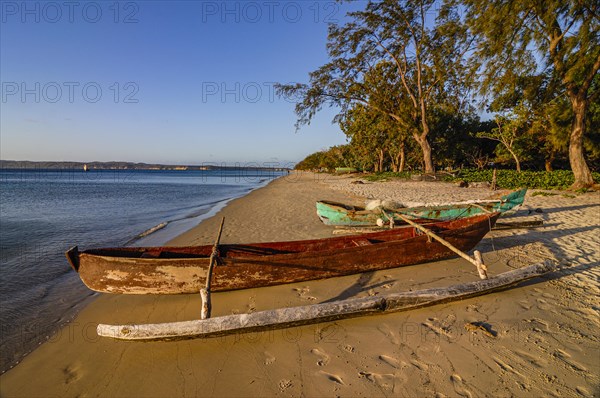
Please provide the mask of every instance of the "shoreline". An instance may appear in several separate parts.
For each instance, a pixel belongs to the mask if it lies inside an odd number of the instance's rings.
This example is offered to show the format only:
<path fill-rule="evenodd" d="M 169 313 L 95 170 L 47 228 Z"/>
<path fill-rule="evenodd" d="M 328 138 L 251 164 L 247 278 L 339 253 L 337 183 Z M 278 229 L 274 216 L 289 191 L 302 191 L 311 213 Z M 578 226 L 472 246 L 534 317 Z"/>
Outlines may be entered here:
<path fill-rule="evenodd" d="M 242 198 L 254 191 L 265 187 L 274 181 L 285 176 L 282 175 L 277 177 L 269 178 L 259 181 L 257 186 L 248 189 L 238 196 L 231 197 L 211 203 L 210 209 L 204 213 L 191 217 L 186 217 L 170 221 L 165 221 L 151 228 L 152 229 L 166 223 L 165 227 L 159 228 L 153 232 L 143 236 L 139 236 L 148 231 L 145 231 L 130 240 L 125 246 L 167 246 L 170 242 L 175 240 L 180 236 L 192 230 L 204 221 L 214 216 L 232 201 Z M 167 234 L 163 229 L 169 228 L 169 224 L 183 222 L 185 222 L 187 225 L 178 228 L 179 232 Z M 165 234 L 166 236 L 161 236 L 161 233 Z"/>
<path fill-rule="evenodd" d="M 206 219 L 212 217 L 226 206 L 230 201 L 242 198 L 251 192 L 266 186 L 271 182 L 286 175 L 265 177 L 261 177 L 256 180 L 256 185 L 245 190 L 240 195 L 222 199 L 212 203 L 204 204 L 199 207 L 209 206 L 209 210 L 204 213 L 190 217 L 177 218 L 169 221 L 164 219 L 158 224 L 132 237 L 122 246 L 163 246 L 180 235 L 192 229 Z M 17 350 L 7 353 L 7 357 L 17 355 L 11 360 L 6 362 L 5 367 L 0 370 L 1 375 L 16 367 L 29 355 L 41 345 L 53 340 L 55 335 L 59 335 L 63 329 L 69 328 L 71 323 L 75 321 L 80 313 L 91 303 L 99 297 L 100 293 L 89 290 L 82 285 L 83 293 L 82 300 L 71 306 L 67 312 L 54 314 L 59 321 L 44 333 L 40 333 L 29 341 L 19 341 L 19 336 L 8 335 L 9 341 L 14 340 L 24 345 L 21 350 Z M 77 276 L 76 279 L 66 284 L 50 286 L 53 290 L 73 287 L 73 283 L 82 284 Z M 169 231 L 170 225 L 183 222 L 188 226 L 184 228 L 180 225 L 175 225 L 175 231 Z M 31 332 L 23 330 L 22 335 Z M 72 273 L 70 265 L 67 272 Z M 35 324 L 31 333 L 35 333 Z M 153 232 L 145 234 L 154 228 Z M 198 211 L 195 209 L 191 214 Z M 157 227 L 164 224 L 162 228 Z M 60 257 L 64 260 L 64 256 Z"/>
<path fill-rule="evenodd" d="M 541 217 L 545 224 L 541 229 L 492 231 L 478 247 L 493 274 L 552 256 L 571 266 L 550 282 L 545 277 L 503 292 L 403 313 L 360 318 L 267 332 L 240 334 L 217 338 L 140 344 L 99 338 L 94 331 L 97 323 L 147 323 L 199 319 L 200 307 L 199 295 L 159 296 L 123 296 L 102 294 L 79 313 L 76 319 L 1 377 L 0 396 L 74 396 L 85 394 L 100 396 L 251 396 L 338 396 L 507 395 L 570 395 L 593 396 L 598 393 L 600 367 L 598 329 L 598 267 L 600 260 L 600 222 L 593 217 L 600 214 L 600 194 L 585 194 L 575 198 L 527 195 L 525 207 L 512 217 Z M 168 243 L 180 245 L 213 243 L 222 216 L 226 217 L 222 243 L 287 240 L 332 236 L 332 228 L 321 224 L 314 211 L 314 201 L 321 198 L 363 205 L 364 197 L 385 194 L 396 197 L 464 195 L 477 196 L 490 192 L 463 188 L 455 193 L 451 186 L 428 182 L 415 185 L 407 182 L 350 184 L 359 177 L 324 176 L 296 173 L 289 178 L 285 176 L 232 201 L 213 216 Z M 213 296 L 213 316 L 292 306 L 420 288 L 443 286 L 473 280 L 477 272 L 461 258 L 445 261 L 303 283 L 219 293 Z M 480 331 L 466 331 L 463 326 L 468 322 L 483 322 L 496 334 L 493 338 Z M 544 213 L 526 214 L 539 206 Z"/>
<path fill-rule="evenodd" d="M 311 232 L 305 227 L 295 230 L 288 227 L 294 222 L 295 218 L 289 214 L 283 214 L 271 217 L 271 209 L 260 205 L 263 195 L 262 189 L 270 189 L 271 193 L 276 192 L 282 197 L 276 199 L 281 202 L 287 201 L 293 203 L 295 194 L 285 196 L 285 189 L 278 189 L 285 184 L 306 183 L 303 179 L 308 178 L 311 182 L 319 180 L 319 176 L 313 173 L 295 172 L 275 179 L 264 186 L 249 192 L 245 195 L 231 200 L 217 212 L 192 228 L 168 241 L 167 245 L 185 246 L 213 244 L 221 219 L 222 213 L 234 215 L 226 218 L 222 238 L 224 244 L 229 239 L 232 243 L 236 242 L 249 241 L 245 230 L 250 229 L 254 231 L 252 242 L 283 240 L 299 240 L 316 231 L 317 238 L 330 236 L 330 227 L 324 226 L 317 217 L 314 209 L 314 203 L 317 199 L 301 204 L 303 213 L 315 213 L 309 221 L 311 225 Z M 248 215 L 243 209 L 248 200 L 258 204 L 256 209 L 260 215 L 253 214 L 251 220 L 246 219 Z M 347 194 L 340 191 L 332 194 L 341 201 L 357 200 L 357 195 Z M 265 217 L 270 217 L 274 218 L 273 229 L 268 229 L 269 225 L 264 225 Z M 308 195 L 312 197 L 320 198 L 318 189 Z M 287 223 L 285 236 L 281 234 L 282 223 Z M 285 212 L 291 212 L 296 209 L 299 204 L 295 203 Z"/>

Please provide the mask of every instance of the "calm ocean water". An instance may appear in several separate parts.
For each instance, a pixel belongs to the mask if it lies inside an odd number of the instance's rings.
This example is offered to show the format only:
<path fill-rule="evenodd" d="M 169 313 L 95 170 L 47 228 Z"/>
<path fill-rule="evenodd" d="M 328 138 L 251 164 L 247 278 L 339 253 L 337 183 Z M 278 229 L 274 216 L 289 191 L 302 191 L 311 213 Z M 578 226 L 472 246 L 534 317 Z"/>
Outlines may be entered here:
<path fill-rule="evenodd" d="M 67 263 L 63 253 L 71 246 L 78 245 L 83 248 L 132 245 L 140 246 L 159 245 L 196 225 L 200 221 L 214 213 L 230 199 L 239 197 L 281 175 L 275 171 L 223 170 L 200 171 L 147 171 L 113 170 L 84 172 L 80 170 L 6 170 L 0 170 L 0 322 L 2 338 L 0 344 L 0 371 L 5 371 L 72 318 L 93 294 L 83 284 Z"/>

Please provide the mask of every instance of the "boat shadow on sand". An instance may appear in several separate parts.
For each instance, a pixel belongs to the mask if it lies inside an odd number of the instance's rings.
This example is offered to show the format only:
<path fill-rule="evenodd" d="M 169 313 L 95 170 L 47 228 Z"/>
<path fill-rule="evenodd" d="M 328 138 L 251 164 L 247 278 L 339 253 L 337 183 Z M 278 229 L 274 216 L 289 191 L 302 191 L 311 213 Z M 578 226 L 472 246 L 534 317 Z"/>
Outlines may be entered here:
<path fill-rule="evenodd" d="M 598 230 L 598 226 L 591 225 L 564 229 L 560 227 L 565 223 L 558 221 L 551 222 L 551 214 L 569 211 L 573 211 L 600 206 L 600 204 L 593 205 L 581 205 L 543 209 L 541 214 L 532 209 L 522 209 L 510 217 L 503 218 L 498 222 L 516 220 L 520 217 L 534 214 L 544 221 L 544 225 L 537 228 L 514 230 L 523 232 L 508 236 L 488 236 L 481 241 L 476 248 L 483 254 L 489 256 L 499 251 L 512 250 L 519 248 L 526 249 L 526 245 L 534 243 L 540 243 L 551 252 L 554 257 L 563 263 L 559 269 L 543 277 L 524 282 L 518 286 L 534 285 L 541 281 L 558 279 L 565 276 L 580 273 L 599 266 L 600 262 L 587 260 L 592 254 L 582 249 L 582 254 L 574 257 L 572 253 L 567 253 L 560 241 L 569 236 Z M 372 283 L 376 271 L 361 274 L 357 281 L 334 297 L 322 302 L 326 303 L 350 298 L 395 282 L 395 280 L 388 280 Z M 546 258 L 539 258 L 538 261 L 542 261 Z"/>
<path fill-rule="evenodd" d="M 528 243 L 537 242 L 542 242 L 547 246 L 556 254 L 564 254 L 557 240 L 568 236 L 590 231 L 599 230 L 598 226 L 588 226 L 563 229 L 553 229 L 547 230 L 548 227 L 560 227 L 561 223 L 544 224 L 544 226 L 533 229 L 523 229 L 524 233 L 510 236 L 486 236 L 479 244 L 476 248 L 483 254 L 492 252 L 503 249 L 508 249 L 522 246 Z"/>
<path fill-rule="evenodd" d="M 528 247 L 538 244 L 548 250 L 560 264 L 559 268 L 551 273 L 542 277 L 546 280 L 558 279 L 564 276 L 584 273 L 600 265 L 594 246 L 595 242 L 590 234 L 599 230 L 599 225 L 590 225 L 594 220 L 586 221 L 588 225 L 576 226 L 568 220 L 558 220 L 552 216 L 557 214 L 572 211 L 588 210 L 600 207 L 600 204 L 588 204 L 542 209 L 542 213 L 535 214 L 545 221 L 542 227 L 528 229 L 516 230 L 522 232 L 507 236 L 494 236 L 487 235 L 480 243 L 477 248 L 483 255 L 487 254 L 488 258 L 496 252 L 502 250 L 512 250 L 516 257 L 523 254 L 528 258 L 532 258 L 532 254 L 528 252 Z M 498 222 L 515 220 L 520 216 L 533 215 L 535 210 L 522 209 L 513 216 L 502 219 Z M 524 285 L 535 283 L 536 279 L 532 281 L 525 281 Z M 577 235 L 578 243 L 572 238 Z M 562 226 L 572 226 L 566 229 Z M 539 258 L 540 262 L 544 258 Z"/>
<path fill-rule="evenodd" d="M 323 303 L 335 302 L 341 300 L 357 297 L 360 293 L 367 292 L 370 290 L 382 287 L 389 284 L 396 282 L 397 281 L 392 279 L 378 282 L 374 284 L 370 284 L 374 276 L 377 271 L 371 271 L 360 274 L 359 278 L 357 281 L 334 297 L 333 297 L 322 302 Z"/>
<path fill-rule="evenodd" d="M 549 273 L 532 279 L 522 281 L 512 286 L 508 286 L 501 289 L 502 291 L 529 286 L 534 286 L 549 281 L 558 280 L 566 276 L 582 273 L 599 266 L 600 261 L 589 264 L 580 264 L 572 266 L 561 266 Z M 370 284 L 374 276 L 377 271 L 372 271 L 361 275 L 358 281 L 353 284 L 334 297 L 322 301 L 319 303 L 330 303 L 353 298 L 358 297 L 358 295 L 397 281 L 393 279 L 379 282 L 374 284 Z"/>
<path fill-rule="evenodd" d="M 588 209 L 596 207 L 600 207 L 600 204 L 585 204 L 583 205 L 579 205 L 563 207 L 546 208 L 542 209 L 541 215 L 547 214 L 558 213 L 568 211 L 577 210 Z M 515 216 L 531 214 L 537 210 L 529 206 L 524 206 L 515 213 Z"/>

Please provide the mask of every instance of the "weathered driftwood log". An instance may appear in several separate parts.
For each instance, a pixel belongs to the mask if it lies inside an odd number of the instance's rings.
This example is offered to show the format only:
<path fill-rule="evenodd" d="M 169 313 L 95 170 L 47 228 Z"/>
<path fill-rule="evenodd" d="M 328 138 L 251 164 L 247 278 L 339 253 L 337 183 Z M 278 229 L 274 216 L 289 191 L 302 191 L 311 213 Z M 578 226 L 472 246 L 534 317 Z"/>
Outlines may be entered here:
<path fill-rule="evenodd" d="M 101 336 L 125 340 L 169 340 L 187 338 L 209 337 L 243 332 L 247 332 L 304 325 L 375 314 L 403 311 L 485 294 L 502 289 L 528 279 L 539 276 L 556 268 L 551 262 L 545 262 L 510 271 L 484 280 L 450 286 L 445 288 L 435 288 L 410 292 L 394 293 L 371 297 L 356 298 L 327 303 L 262 311 L 248 314 L 230 315 L 201 320 L 156 324 L 124 325 L 113 325 L 99 324 L 96 332 Z"/>

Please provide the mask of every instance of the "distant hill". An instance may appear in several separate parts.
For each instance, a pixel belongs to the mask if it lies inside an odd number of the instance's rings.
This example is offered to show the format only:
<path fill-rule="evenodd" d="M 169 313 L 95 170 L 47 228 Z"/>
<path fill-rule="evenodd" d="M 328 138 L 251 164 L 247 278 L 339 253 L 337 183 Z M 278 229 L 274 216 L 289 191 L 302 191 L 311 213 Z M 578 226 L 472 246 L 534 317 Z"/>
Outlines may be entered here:
<path fill-rule="evenodd" d="M 124 162 L 86 162 L 54 161 L 28 161 L 0 160 L 0 169 L 83 169 L 85 164 L 89 170 L 184 170 L 212 170 L 233 169 L 237 170 L 241 169 L 248 170 L 273 170 L 280 171 L 289 170 L 289 168 L 281 167 L 255 166 L 226 166 L 215 164 L 207 163 L 200 165 L 170 165 Z"/>

